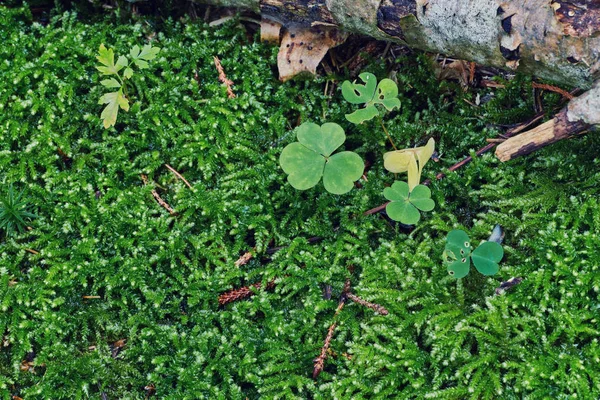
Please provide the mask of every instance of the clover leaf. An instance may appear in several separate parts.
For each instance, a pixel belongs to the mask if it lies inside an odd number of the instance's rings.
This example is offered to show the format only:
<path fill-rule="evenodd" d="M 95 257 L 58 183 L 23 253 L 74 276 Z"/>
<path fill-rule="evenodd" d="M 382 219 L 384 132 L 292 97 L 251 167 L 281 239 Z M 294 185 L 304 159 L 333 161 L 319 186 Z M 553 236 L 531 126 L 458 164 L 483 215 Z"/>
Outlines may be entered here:
<path fill-rule="evenodd" d="M 363 73 L 358 76 L 366 84 L 359 84 L 355 82 L 345 81 L 342 86 L 342 96 L 349 102 L 353 104 L 366 104 L 365 108 L 360 109 L 350 114 L 345 115 L 347 120 L 355 124 L 359 124 L 365 121 L 370 120 L 379 114 L 375 104 L 382 104 L 389 112 L 400 105 L 400 100 L 397 98 L 398 94 L 398 88 L 395 82 L 386 78 L 377 83 L 376 77 L 371 73 Z"/>
<path fill-rule="evenodd" d="M 289 175 L 287 180 L 295 189 L 304 190 L 314 187 L 323 177 L 323 183 L 326 190 L 335 194 L 343 194 L 349 192 L 354 186 L 354 182 L 362 176 L 364 168 L 364 164 L 361 158 L 355 152 L 345 151 L 331 154 L 344 143 L 346 138 L 343 128 L 336 123 L 326 123 L 321 126 L 314 123 L 304 123 L 297 128 L 297 137 L 298 141 L 290 144 L 284 148 L 280 156 L 280 164 L 285 173 Z"/>
<path fill-rule="evenodd" d="M 418 185 L 411 192 L 408 183 L 401 181 L 396 181 L 392 186 L 384 189 L 384 196 L 391 202 L 386 205 L 386 212 L 391 219 L 409 225 L 415 225 L 420 219 L 420 214 L 419 210 L 424 211 L 430 211 L 434 209 L 435 204 L 431 197 L 431 192 L 429 188 L 423 185 Z"/>
<path fill-rule="evenodd" d="M 469 273 L 471 260 L 480 273 L 487 276 L 493 275 L 498 272 L 499 268 L 498 264 L 503 256 L 503 250 L 501 245 L 495 242 L 489 241 L 484 242 L 473 251 L 468 234 L 461 230 L 453 230 L 448 234 L 444 253 L 444 257 L 449 274 L 458 279 L 464 277 Z"/>
<path fill-rule="evenodd" d="M 425 146 L 388 152 L 383 155 L 384 162 L 384 166 L 389 172 L 398 173 L 408 172 L 408 183 L 411 190 L 419 184 L 423 168 L 434 153 L 435 146 L 435 142 L 433 138 L 430 138 Z"/>

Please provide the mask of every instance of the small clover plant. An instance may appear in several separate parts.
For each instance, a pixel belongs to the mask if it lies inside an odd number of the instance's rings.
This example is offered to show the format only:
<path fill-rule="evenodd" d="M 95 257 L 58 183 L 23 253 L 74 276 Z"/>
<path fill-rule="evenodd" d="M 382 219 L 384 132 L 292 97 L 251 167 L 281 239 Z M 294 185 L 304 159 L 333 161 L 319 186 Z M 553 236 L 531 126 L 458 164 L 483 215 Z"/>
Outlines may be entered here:
<path fill-rule="evenodd" d="M 280 164 L 285 173 L 289 174 L 288 181 L 293 187 L 299 190 L 304 190 L 314 187 L 323 177 L 323 183 L 326 190 L 334 194 L 343 194 L 349 192 L 354 186 L 354 182 L 362 176 L 364 168 L 364 164 L 360 156 L 353 152 L 345 151 L 331 154 L 345 142 L 346 137 L 342 127 L 334 123 L 326 123 L 320 126 L 314 123 L 304 123 L 297 128 L 297 137 L 298 141 L 290 144 L 284 148 L 280 156 Z"/>
<path fill-rule="evenodd" d="M 453 230 L 447 235 L 444 257 L 445 263 L 449 274 L 456 278 L 463 278 L 469 273 L 471 260 L 476 268 L 481 274 L 488 276 L 496 274 L 499 269 L 499 263 L 503 257 L 504 253 L 501 245 L 495 242 L 490 241 L 486 241 L 481 244 L 473 251 L 469 237 L 467 233 L 461 230 Z"/>
<path fill-rule="evenodd" d="M 96 59 L 103 65 L 96 66 L 96 69 L 104 76 L 114 76 L 99 82 L 108 89 L 118 89 L 103 95 L 100 99 L 98 104 L 107 104 L 101 114 L 105 129 L 115 125 L 119 108 L 125 111 L 129 111 L 129 101 L 127 97 L 127 81 L 132 78 L 134 72 L 131 66 L 135 65 L 140 69 L 145 69 L 149 67 L 148 61 L 153 60 L 161 49 L 147 44 L 141 49 L 136 45 L 131 49 L 129 55 L 131 60 L 131 64 L 127 57 L 123 56 L 119 56 L 115 64 L 113 50 L 107 48 L 101 43 Z"/>
<path fill-rule="evenodd" d="M 363 73 L 358 76 L 365 84 L 359 84 L 355 82 L 345 81 L 342 85 L 342 94 L 345 100 L 353 104 L 365 104 L 365 107 L 350 114 L 345 115 L 348 121 L 357 124 L 370 120 L 379 115 L 379 112 L 375 105 L 380 104 L 389 111 L 400 107 L 400 100 L 397 98 L 398 94 L 398 88 L 395 82 L 390 79 L 383 79 L 377 85 L 377 78 L 371 73 Z"/>
<path fill-rule="evenodd" d="M 409 186 L 406 182 L 400 181 L 396 181 L 392 186 L 384 189 L 384 196 L 390 201 L 386 207 L 386 212 L 391 219 L 409 225 L 415 225 L 420 219 L 420 211 L 430 211 L 434 209 L 435 204 L 431 197 L 431 191 L 427 186 L 421 185 L 416 186 L 413 190 L 409 190 Z"/>

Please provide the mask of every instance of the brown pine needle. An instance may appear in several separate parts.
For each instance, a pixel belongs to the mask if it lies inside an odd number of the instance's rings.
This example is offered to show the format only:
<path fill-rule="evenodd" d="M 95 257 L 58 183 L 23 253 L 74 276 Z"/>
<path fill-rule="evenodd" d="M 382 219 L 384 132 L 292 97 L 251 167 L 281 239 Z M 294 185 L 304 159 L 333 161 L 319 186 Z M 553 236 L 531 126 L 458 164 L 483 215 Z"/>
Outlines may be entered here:
<path fill-rule="evenodd" d="M 263 283 L 259 282 L 248 286 L 242 287 L 238 289 L 234 289 L 224 293 L 219 296 L 218 301 L 220 305 L 224 305 L 238 300 L 247 298 L 252 296 L 256 293 L 251 289 L 260 289 Z M 269 290 L 275 287 L 275 280 L 269 281 L 266 286 L 266 289 Z"/>
<path fill-rule="evenodd" d="M 83 299 L 100 299 L 101 297 L 102 296 L 92 295 L 85 295 L 87 296 L 82 296 Z"/>
<path fill-rule="evenodd" d="M 189 188 L 193 190 L 193 188 L 189 182 L 178 172 L 172 167 L 168 164 L 165 164 L 165 165 L 173 174 L 184 182 Z"/>
<path fill-rule="evenodd" d="M 24 250 L 30 253 L 35 255 L 39 255 L 40 253 L 38 251 L 31 249 L 28 248 Z"/>
<path fill-rule="evenodd" d="M 219 79 L 222 83 L 226 85 L 227 89 L 228 98 L 232 99 L 236 97 L 236 96 L 232 89 L 233 81 L 232 81 L 226 77 L 224 70 L 218 57 L 215 56 L 213 57 L 215 66 L 216 67 L 219 74 Z"/>
<path fill-rule="evenodd" d="M 382 315 L 388 315 L 389 311 L 382 306 L 374 303 L 372 303 L 362 299 L 359 297 L 351 293 L 347 293 L 347 297 L 353 301 L 377 312 Z"/>
<path fill-rule="evenodd" d="M 555 92 L 561 94 L 561 95 L 569 100 L 570 100 L 576 97 L 574 96 L 568 92 L 558 87 L 546 84 L 542 84 L 534 82 L 532 82 L 532 87 L 536 88 Z"/>
<path fill-rule="evenodd" d="M 154 189 L 151 192 L 154 197 L 159 204 L 160 205 L 168 211 L 170 215 L 174 216 L 176 213 L 160 196 Z M 146 175 L 142 174 L 141 173 L 141 178 L 144 183 L 144 184 L 148 184 L 148 180 Z"/>
<path fill-rule="evenodd" d="M 248 263 L 253 257 L 252 253 L 248 252 L 246 252 L 235 262 L 235 266 L 238 267 L 239 267 Z"/>

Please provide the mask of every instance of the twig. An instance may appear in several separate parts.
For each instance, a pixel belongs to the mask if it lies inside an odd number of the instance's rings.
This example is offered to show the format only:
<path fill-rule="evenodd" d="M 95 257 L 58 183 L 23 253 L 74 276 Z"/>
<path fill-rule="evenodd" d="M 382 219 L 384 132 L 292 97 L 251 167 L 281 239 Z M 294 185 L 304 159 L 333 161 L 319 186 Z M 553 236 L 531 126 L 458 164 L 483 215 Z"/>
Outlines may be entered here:
<path fill-rule="evenodd" d="M 561 94 L 564 97 L 569 100 L 571 100 L 575 98 L 572 94 L 558 87 L 546 84 L 542 84 L 534 82 L 532 82 L 532 87 L 535 88 L 551 91 Z"/>
<path fill-rule="evenodd" d="M 238 300 L 247 298 L 252 296 L 256 293 L 251 289 L 260 289 L 263 283 L 259 282 L 248 286 L 242 287 L 238 289 L 234 289 L 224 293 L 219 296 L 218 301 L 220 305 L 224 305 Z M 275 280 L 269 281 L 266 286 L 266 289 L 269 290 L 275 287 Z"/>
<path fill-rule="evenodd" d="M 85 295 L 87 296 L 82 296 L 83 299 L 100 299 L 101 297 L 102 296 L 90 295 Z"/>
<path fill-rule="evenodd" d="M 170 215 L 176 215 L 176 213 L 160 196 L 156 191 L 156 190 L 152 189 L 151 193 L 160 205 L 168 211 Z M 148 184 L 148 180 L 146 175 L 142 174 L 141 173 L 141 178 L 144 183 L 144 184 Z"/>
<path fill-rule="evenodd" d="M 226 85 L 227 89 L 228 98 L 232 99 L 236 97 L 236 96 L 232 89 L 232 85 L 235 83 L 226 77 L 224 70 L 218 57 L 215 56 L 213 57 L 215 66 L 216 67 L 219 74 L 219 79 L 222 83 Z"/>
<path fill-rule="evenodd" d="M 38 251 L 31 249 L 27 248 L 24 250 L 30 253 L 35 255 L 39 255 L 40 253 Z"/>
<path fill-rule="evenodd" d="M 382 306 L 374 303 L 372 303 L 362 299 L 354 294 L 349 292 L 348 294 L 347 292 L 347 297 L 351 300 L 375 311 L 382 315 L 388 315 L 389 311 Z"/>
<path fill-rule="evenodd" d="M 337 322 L 335 322 L 330 326 L 319 356 L 314 360 L 313 379 L 318 379 L 319 374 L 323 371 L 324 363 L 327 357 L 327 353 L 337 324 Z M 350 281 L 348 278 L 345 283 L 344 288 L 342 292 L 338 306 L 334 315 L 334 319 L 338 315 L 343 308 L 348 297 L 349 292 L 350 288 Z"/>
<path fill-rule="evenodd" d="M 246 264 L 253 258 L 253 254 L 250 252 L 246 252 L 235 262 L 235 266 L 238 267 L 239 267 Z"/>
<path fill-rule="evenodd" d="M 179 173 L 172 167 L 168 164 L 165 164 L 165 165 L 173 174 L 184 182 L 189 188 L 193 190 L 193 188 L 189 182 Z"/>

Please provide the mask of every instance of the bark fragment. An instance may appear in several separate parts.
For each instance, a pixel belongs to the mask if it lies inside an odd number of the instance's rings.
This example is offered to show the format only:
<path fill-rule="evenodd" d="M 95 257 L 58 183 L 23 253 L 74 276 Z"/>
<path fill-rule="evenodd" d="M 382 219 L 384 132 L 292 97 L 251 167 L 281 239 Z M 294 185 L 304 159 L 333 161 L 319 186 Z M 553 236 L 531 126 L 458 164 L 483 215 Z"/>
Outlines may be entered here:
<path fill-rule="evenodd" d="M 277 59 L 280 76 L 280 80 L 284 82 L 298 75 L 307 75 L 311 76 L 315 74 L 318 65 L 329 49 L 340 44 L 345 40 L 347 36 L 339 32 L 336 28 L 332 27 L 317 26 L 310 28 L 299 26 L 291 26 L 283 37 Z"/>

